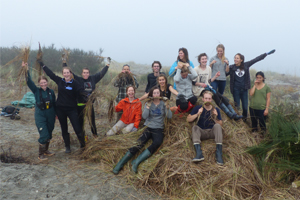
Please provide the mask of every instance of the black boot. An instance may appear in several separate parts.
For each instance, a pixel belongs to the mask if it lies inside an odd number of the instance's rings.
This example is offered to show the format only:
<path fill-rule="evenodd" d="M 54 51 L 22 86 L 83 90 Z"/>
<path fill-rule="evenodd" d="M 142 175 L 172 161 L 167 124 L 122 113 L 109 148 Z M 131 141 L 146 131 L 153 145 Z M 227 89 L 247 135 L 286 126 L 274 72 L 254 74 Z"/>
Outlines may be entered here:
<path fill-rule="evenodd" d="M 65 149 L 65 153 L 71 153 L 71 151 L 70 146 L 66 146 Z"/>
<path fill-rule="evenodd" d="M 125 164 L 134 156 L 128 151 L 123 157 L 117 164 L 113 170 L 114 175 L 115 174 L 118 174 L 120 170 L 121 170 L 124 165 Z"/>
<path fill-rule="evenodd" d="M 216 147 L 216 158 L 217 164 L 222 165 L 224 164 L 222 157 L 222 144 L 217 144 Z"/>
<path fill-rule="evenodd" d="M 194 144 L 194 145 L 196 152 L 196 157 L 191 161 L 196 162 L 203 161 L 204 159 L 203 154 L 202 156 L 202 152 L 200 144 Z"/>
<path fill-rule="evenodd" d="M 221 102 L 220 107 L 224 112 L 230 119 L 233 119 L 236 114 L 234 111 L 234 114 L 230 111 L 224 103 L 222 103 Z"/>
<path fill-rule="evenodd" d="M 48 150 L 49 148 L 50 141 L 49 140 L 46 144 L 46 148 L 44 154 L 44 155 L 51 156 L 55 155 L 55 153 Z"/>
<path fill-rule="evenodd" d="M 44 155 L 46 148 L 46 144 L 39 144 L 39 155 L 38 159 L 42 161 L 48 160 L 48 158 Z"/>

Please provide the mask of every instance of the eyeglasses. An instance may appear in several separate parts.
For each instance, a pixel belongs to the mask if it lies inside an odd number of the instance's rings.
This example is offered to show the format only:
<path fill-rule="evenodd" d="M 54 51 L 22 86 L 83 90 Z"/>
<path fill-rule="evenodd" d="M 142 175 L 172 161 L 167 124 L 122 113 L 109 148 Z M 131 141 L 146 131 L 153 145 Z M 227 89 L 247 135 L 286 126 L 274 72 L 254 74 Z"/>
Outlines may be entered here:
<path fill-rule="evenodd" d="M 155 65 L 152 67 L 161 67 L 159 65 Z"/>

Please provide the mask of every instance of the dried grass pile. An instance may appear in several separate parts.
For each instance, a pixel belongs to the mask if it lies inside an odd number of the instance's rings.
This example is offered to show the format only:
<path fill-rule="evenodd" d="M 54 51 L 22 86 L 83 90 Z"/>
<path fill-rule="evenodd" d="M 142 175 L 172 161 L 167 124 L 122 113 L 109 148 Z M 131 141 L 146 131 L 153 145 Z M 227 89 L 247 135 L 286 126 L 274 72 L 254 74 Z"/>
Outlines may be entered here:
<path fill-rule="evenodd" d="M 130 162 L 128 162 L 120 172 L 119 176 L 126 178 L 132 184 L 168 198 L 193 199 L 257 199 L 261 198 L 272 199 L 293 199 L 300 195 L 299 190 L 277 183 L 266 183 L 257 169 L 253 157 L 245 151 L 247 147 L 257 145 L 260 140 L 258 134 L 254 135 L 250 134 L 249 127 L 241 121 L 237 122 L 230 120 L 222 113 L 224 133 L 223 152 L 223 157 L 225 164 L 222 166 L 216 164 L 215 157 L 215 150 L 216 148 L 214 140 L 203 141 L 202 145 L 202 149 L 205 160 L 197 164 L 190 161 L 195 157 L 195 152 L 191 138 L 191 130 L 192 124 L 186 123 L 186 115 L 182 118 L 177 115 L 174 116 L 165 129 L 165 137 L 162 145 L 157 152 L 139 166 L 137 175 L 132 172 Z M 121 159 L 128 149 L 133 146 L 142 132 L 140 129 L 137 133 L 124 134 L 96 139 L 88 144 L 86 149 L 81 156 L 85 161 L 100 163 L 101 170 L 111 172 L 116 163 Z"/>
<path fill-rule="evenodd" d="M 35 65 L 35 67 L 37 71 L 39 76 L 43 75 L 42 74 L 42 70 L 40 64 L 39 65 L 38 61 L 42 61 L 43 52 L 42 51 L 40 43 L 39 44 L 39 51 L 38 49 Z"/>

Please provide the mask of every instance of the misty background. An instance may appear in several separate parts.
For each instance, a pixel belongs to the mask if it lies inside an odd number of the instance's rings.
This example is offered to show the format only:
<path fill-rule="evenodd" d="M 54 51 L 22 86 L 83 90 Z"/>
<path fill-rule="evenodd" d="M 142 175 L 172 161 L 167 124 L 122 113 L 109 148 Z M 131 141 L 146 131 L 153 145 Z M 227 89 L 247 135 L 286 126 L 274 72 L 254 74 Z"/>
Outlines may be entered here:
<path fill-rule="evenodd" d="M 38 49 L 38 41 L 43 46 L 54 44 L 56 48 L 77 48 L 87 51 L 99 52 L 100 48 L 104 49 L 103 56 L 109 56 L 119 62 L 133 61 L 137 63 L 150 65 L 154 60 L 159 60 L 165 66 L 171 66 L 177 57 L 179 47 L 188 48 L 190 60 L 198 66 L 196 56 L 204 52 L 210 57 L 216 54 L 216 46 L 220 43 L 225 44 L 225 55 L 233 65 L 233 58 L 236 53 L 242 53 L 247 61 L 263 53 L 276 48 L 276 52 L 253 66 L 255 70 L 273 71 L 285 74 L 300 76 L 300 72 L 297 49 L 299 49 L 300 43 L 299 37 L 300 33 L 300 0 L 283 1 L 279 0 L 246 0 L 242 1 L 232 0 L 223 1 L 219 0 L 188 0 L 184 1 L 174 0 L 154 0 L 150 1 L 132 0 L 87 0 L 83 1 L 69 0 L 46 0 L 42 1 L 34 0 L 0 0 L 1 18 L 0 46 L 5 47 L 30 45 L 32 49 Z"/>

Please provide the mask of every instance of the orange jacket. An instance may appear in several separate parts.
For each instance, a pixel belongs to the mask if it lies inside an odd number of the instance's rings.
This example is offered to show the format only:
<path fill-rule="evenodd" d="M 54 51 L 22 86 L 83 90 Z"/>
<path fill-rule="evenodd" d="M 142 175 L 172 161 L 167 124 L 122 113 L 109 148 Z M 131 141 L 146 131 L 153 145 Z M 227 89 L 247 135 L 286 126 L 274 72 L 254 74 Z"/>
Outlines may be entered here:
<path fill-rule="evenodd" d="M 116 112 L 119 112 L 123 110 L 123 112 L 122 116 L 120 120 L 126 124 L 134 123 L 134 127 L 137 128 L 139 127 L 139 124 L 141 120 L 141 116 L 142 112 L 141 107 L 142 109 L 142 104 L 138 98 L 134 100 L 130 103 L 128 97 L 125 97 L 127 98 L 121 100 L 115 107 Z"/>

